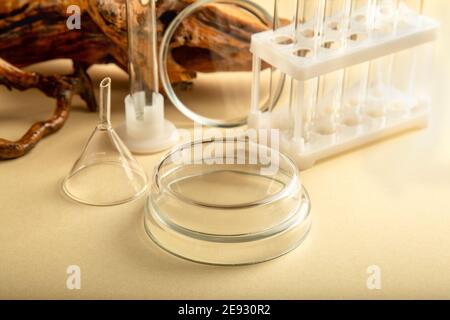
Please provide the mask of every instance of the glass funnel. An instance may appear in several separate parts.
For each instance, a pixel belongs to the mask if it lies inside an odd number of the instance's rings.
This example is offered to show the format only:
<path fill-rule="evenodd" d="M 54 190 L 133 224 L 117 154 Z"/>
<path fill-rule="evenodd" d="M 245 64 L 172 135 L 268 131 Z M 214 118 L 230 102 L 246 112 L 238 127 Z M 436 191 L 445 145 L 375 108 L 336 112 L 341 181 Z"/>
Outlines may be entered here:
<path fill-rule="evenodd" d="M 99 122 L 88 141 L 82 153 L 63 182 L 63 191 L 71 198 L 78 202 L 90 205 L 103 206 L 116 205 L 128 202 L 135 199 L 144 194 L 147 189 L 147 176 L 142 168 L 132 155 L 111 126 L 110 117 L 111 95 L 111 78 L 105 78 L 100 85 L 100 103 Z"/>

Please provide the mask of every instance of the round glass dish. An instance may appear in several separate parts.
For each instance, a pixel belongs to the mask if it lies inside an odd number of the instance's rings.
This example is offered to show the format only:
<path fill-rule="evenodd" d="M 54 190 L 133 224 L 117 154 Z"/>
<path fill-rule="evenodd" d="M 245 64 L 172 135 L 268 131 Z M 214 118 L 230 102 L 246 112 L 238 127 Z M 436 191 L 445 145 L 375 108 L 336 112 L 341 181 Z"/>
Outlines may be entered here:
<path fill-rule="evenodd" d="M 246 0 L 199 0 L 194 2 L 179 13 L 168 26 L 161 41 L 159 59 L 161 82 L 169 100 L 178 110 L 188 118 L 204 126 L 230 128 L 246 125 L 251 102 L 251 88 L 253 79 L 251 70 L 252 60 L 252 55 L 250 51 L 250 43 L 252 34 L 264 31 L 273 26 L 275 20 L 267 10 L 273 7 L 263 6 L 254 1 Z M 270 68 L 265 68 L 261 72 L 261 85 L 268 94 L 261 97 L 260 109 L 265 112 L 277 102 L 281 95 L 284 87 L 285 78 Z M 180 79 L 172 79 L 168 67 L 175 63 L 180 68 L 195 74 L 195 80 L 173 85 Z M 196 55 L 201 56 L 207 63 L 199 64 L 192 57 Z M 192 41 L 201 42 L 195 45 L 202 47 L 194 50 Z M 191 57 L 191 63 L 185 63 L 187 56 Z M 208 26 L 207 32 L 200 26 Z M 189 36 L 184 30 L 189 27 Z M 174 43 L 184 43 L 175 47 Z"/>
<path fill-rule="evenodd" d="M 292 161 L 281 153 L 270 148 L 245 139 L 228 139 L 224 138 L 198 141 L 179 146 L 162 159 L 155 172 L 150 195 L 146 206 L 145 225 L 148 234 L 160 247 L 177 256 L 196 262 L 220 265 L 237 265 L 258 263 L 276 258 L 296 248 L 304 239 L 310 228 L 310 201 L 307 193 L 301 184 L 298 170 Z"/>

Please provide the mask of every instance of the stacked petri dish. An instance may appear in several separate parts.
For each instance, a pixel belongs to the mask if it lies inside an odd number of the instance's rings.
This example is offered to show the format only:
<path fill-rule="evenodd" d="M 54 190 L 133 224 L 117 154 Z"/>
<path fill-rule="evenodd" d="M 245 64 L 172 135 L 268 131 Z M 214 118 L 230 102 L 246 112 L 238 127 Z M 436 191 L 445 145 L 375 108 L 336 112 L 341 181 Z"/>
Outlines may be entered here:
<path fill-rule="evenodd" d="M 188 143 L 178 147 L 164 157 L 157 167 L 153 177 L 151 193 L 148 199 L 145 217 L 145 226 L 149 235 L 160 247 L 177 256 L 201 263 L 223 265 L 237 265 L 258 263 L 276 258 L 296 248 L 304 239 L 310 228 L 310 200 L 301 183 L 298 170 L 291 160 L 277 151 L 265 146 L 259 145 L 246 139 L 224 139 L 205 140 Z"/>

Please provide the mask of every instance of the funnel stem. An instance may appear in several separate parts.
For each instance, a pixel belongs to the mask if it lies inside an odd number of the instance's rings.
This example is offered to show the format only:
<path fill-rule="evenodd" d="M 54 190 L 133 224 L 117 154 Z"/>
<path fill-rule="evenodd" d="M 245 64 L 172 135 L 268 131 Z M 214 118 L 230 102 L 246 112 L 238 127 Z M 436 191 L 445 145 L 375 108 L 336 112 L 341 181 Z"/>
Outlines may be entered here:
<path fill-rule="evenodd" d="M 110 120 L 111 100 L 111 78 L 105 78 L 100 84 L 100 100 L 99 125 L 105 128 L 110 126 L 111 124 Z"/>

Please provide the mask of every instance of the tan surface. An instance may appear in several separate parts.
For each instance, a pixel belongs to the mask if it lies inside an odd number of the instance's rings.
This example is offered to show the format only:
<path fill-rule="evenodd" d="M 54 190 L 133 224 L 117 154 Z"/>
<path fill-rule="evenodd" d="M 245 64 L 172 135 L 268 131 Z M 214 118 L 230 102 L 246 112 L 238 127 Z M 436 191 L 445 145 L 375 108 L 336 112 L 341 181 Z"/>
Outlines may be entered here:
<path fill-rule="evenodd" d="M 96 121 L 95 115 L 88 113 L 78 100 L 67 124 L 59 133 L 44 140 L 33 152 L 21 159 L 0 163 L 0 298 L 292 298 L 450 298 L 450 111 L 449 107 L 450 89 L 450 44 L 449 40 L 450 22 L 446 17 L 450 9 L 450 2 L 446 0 L 429 0 L 428 13 L 440 19 L 443 25 L 440 41 L 437 46 L 437 75 L 433 78 L 435 99 L 432 125 L 429 129 L 406 134 L 324 162 L 302 174 L 304 184 L 310 193 L 313 205 L 313 229 L 304 244 L 294 252 L 278 260 L 259 265 L 234 268 L 203 266 L 180 260 L 161 251 L 146 238 L 142 225 L 144 199 L 128 205 L 109 208 L 94 208 L 73 204 L 61 195 L 59 185 L 62 178 L 68 172 Z M 33 121 L 47 117 L 53 109 L 53 102 L 34 90 L 23 94 L 0 88 L 0 137 L 17 138 Z M 122 119 L 122 99 L 127 90 L 126 76 L 111 69 L 97 68 L 92 71 L 96 81 L 105 74 L 114 73 L 114 121 L 117 125 Z M 382 291 L 369 291 L 366 287 L 366 267 L 378 264 L 382 270 Z M 66 268 L 71 264 L 80 265 L 82 273 L 82 290 L 66 290 Z M 170 107 L 167 116 L 182 128 L 190 123 Z M 160 155 L 138 158 L 150 174 Z M 60 62 L 38 67 L 50 72 L 61 71 Z"/>

